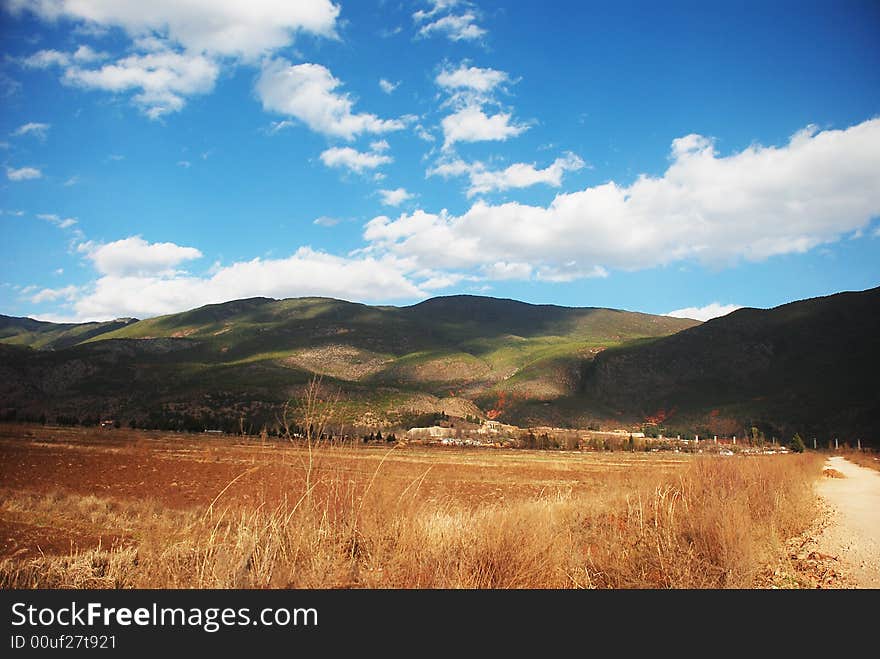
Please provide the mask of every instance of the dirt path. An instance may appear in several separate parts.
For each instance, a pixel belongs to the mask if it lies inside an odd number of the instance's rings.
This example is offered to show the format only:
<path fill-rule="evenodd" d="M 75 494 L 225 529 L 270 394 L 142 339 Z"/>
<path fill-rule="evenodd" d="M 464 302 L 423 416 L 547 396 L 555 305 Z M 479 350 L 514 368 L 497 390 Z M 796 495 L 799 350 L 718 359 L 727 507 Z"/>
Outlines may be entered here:
<path fill-rule="evenodd" d="M 835 456 L 828 459 L 826 468 L 838 471 L 843 477 L 823 477 L 817 486 L 817 492 L 831 509 L 829 522 L 815 542 L 816 551 L 821 554 L 836 557 L 839 571 L 847 587 L 860 588 L 880 588 L 880 472 L 853 464 L 843 457 Z"/>

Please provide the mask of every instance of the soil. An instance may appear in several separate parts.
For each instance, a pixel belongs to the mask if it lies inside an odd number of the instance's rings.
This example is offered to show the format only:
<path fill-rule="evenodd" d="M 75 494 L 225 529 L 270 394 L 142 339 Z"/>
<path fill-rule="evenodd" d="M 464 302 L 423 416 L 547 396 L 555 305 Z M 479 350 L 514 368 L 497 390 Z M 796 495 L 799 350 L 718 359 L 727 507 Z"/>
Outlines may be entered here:
<path fill-rule="evenodd" d="M 153 501 L 165 508 L 204 511 L 213 503 L 224 508 L 253 508 L 259 501 L 269 505 L 297 495 L 303 488 L 308 458 L 307 450 L 278 441 L 140 431 L 5 425 L 0 425 L 0 501 L 22 495 L 81 495 L 116 501 Z M 359 445 L 315 464 L 313 469 L 348 473 L 364 482 L 380 470 L 381 486 L 403 491 L 417 483 L 420 496 L 442 500 L 451 495 L 476 507 L 514 498 L 529 497 L 558 488 L 594 491 L 598 486 L 588 474 L 619 471 L 624 479 L 643 469 L 677 469 L 683 458 L 650 454 L 540 452 L 517 450 L 371 446 Z M 0 558 L 69 553 L 72 547 L 83 550 L 127 541 L 126 529 L 72 528 L 62 520 L 34 519 L 0 505 Z"/>
<path fill-rule="evenodd" d="M 816 540 L 816 551 L 837 557 L 840 563 L 840 569 L 851 586 L 857 588 L 880 588 L 880 472 L 859 466 L 839 456 L 829 458 L 829 467 L 843 475 L 843 478 L 824 478 L 817 485 L 818 493 L 833 510 L 833 521 Z"/>
<path fill-rule="evenodd" d="M 841 456 L 835 456 L 828 459 L 821 478 L 816 483 L 817 502 L 819 514 L 816 524 L 809 531 L 789 543 L 790 562 L 787 568 L 777 568 L 770 587 L 797 587 L 849 589 L 880 589 L 880 472 L 857 465 Z"/>

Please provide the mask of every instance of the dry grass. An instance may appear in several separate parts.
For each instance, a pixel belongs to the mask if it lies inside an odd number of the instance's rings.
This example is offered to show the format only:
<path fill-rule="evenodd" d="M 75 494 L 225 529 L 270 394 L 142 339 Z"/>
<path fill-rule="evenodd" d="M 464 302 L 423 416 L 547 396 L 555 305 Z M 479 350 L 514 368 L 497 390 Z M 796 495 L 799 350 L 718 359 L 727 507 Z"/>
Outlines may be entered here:
<path fill-rule="evenodd" d="M 211 505 L 173 511 L 153 501 L 119 500 L 71 493 L 31 494 L 14 492 L 0 499 L 1 513 L 116 530 L 133 541 L 122 546 L 0 562 L 0 588 L 351 588 L 720 588 L 753 586 L 760 569 L 782 551 L 785 539 L 802 532 L 814 518 L 813 482 L 821 471 L 822 457 L 813 455 L 696 458 L 670 468 L 612 469 L 564 472 L 567 480 L 548 485 L 536 494 L 521 490 L 475 505 L 449 471 L 436 474 L 429 459 L 404 479 L 387 475 L 396 453 L 392 449 L 365 470 L 346 468 L 354 448 L 317 448 L 307 462 L 279 451 L 272 460 L 288 461 L 290 486 L 282 498 L 264 497 L 244 507 L 228 500 L 228 492 L 220 491 Z M 509 453 L 483 451 L 487 473 L 511 459 Z M 259 477 L 260 464 L 242 470 L 241 479 Z"/>
<path fill-rule="evenodd" d="M 848 451 L 837 452 L 848 460 L 858 465 L 880 471 L 880 452 L 873 450 L 848 450 Z"/>

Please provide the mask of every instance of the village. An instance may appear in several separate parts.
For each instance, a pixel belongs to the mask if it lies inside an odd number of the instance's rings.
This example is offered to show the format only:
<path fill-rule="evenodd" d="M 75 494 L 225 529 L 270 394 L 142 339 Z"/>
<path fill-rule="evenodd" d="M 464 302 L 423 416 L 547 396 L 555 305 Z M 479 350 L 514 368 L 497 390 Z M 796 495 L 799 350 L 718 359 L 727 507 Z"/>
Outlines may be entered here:
<path fill-rule="evenodd" d="M 445 446 L 581 451 L 630 451 L 653 452 L 663 451 L 716 454 L 727 457 L 736 454 L 773 454 L 790 452 L 786 445 L 775 438 L 766 441 L 763 437 L 746 438 L 734 436 L 725 437 L 714 435 L 710 437 L 695 435 L 687 438 L 679 434 L 666 436 L 661 432 L 649 437 L 645 432 L 627 429 L 599 430 L 563 428 L 544 426 L 523 428 L 493 420 L 485 420 L 478 424 L 462 424 L 448 423 L 408 429 L 403 436 L 408 443 Z M 834 448 L 838 448 L 842 445 L 836 439 Z"/>

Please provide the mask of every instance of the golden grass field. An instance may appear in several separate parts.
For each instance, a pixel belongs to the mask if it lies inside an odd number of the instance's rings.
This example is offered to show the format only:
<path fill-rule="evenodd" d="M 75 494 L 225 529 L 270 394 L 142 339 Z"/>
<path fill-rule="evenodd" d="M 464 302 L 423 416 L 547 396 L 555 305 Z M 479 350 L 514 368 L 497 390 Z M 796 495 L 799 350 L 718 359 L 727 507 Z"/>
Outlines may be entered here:
<path fill-rule="evenodd" d="M 115 430 L 0 425 L 0 588 L 753 588 L 764 569 L 783 555 L 786 540 L 806 530 L 816 512 L 812 484 L 821 472 L 823 459 L 817 455 L 694 456 L 674 453 L 580 452 L 420 447 L 307 446 L 236 438 Z"/>

